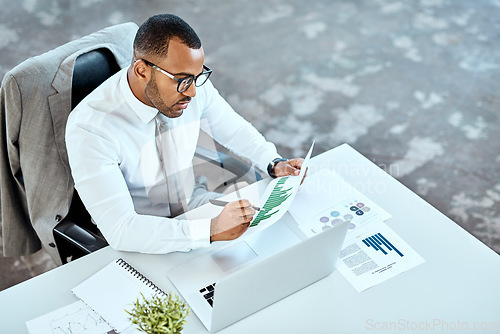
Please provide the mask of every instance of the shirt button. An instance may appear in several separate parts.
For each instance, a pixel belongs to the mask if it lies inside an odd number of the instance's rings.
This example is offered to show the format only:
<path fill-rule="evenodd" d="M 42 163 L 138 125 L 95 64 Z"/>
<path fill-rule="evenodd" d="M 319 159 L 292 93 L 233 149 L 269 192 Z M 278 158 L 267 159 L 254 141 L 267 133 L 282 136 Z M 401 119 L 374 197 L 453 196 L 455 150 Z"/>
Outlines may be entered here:
<path fill-rule="evenodd" d="M 49 243 L 49 245 L 50 247 L 54 248 L 57 246 L 53 243 Z"/>
<path fill-rule="evenodd" d="M 56 215 L 55 220 L 56 222 L 60 222 L 62 220 L 62 216 L 60 215 Z"/>

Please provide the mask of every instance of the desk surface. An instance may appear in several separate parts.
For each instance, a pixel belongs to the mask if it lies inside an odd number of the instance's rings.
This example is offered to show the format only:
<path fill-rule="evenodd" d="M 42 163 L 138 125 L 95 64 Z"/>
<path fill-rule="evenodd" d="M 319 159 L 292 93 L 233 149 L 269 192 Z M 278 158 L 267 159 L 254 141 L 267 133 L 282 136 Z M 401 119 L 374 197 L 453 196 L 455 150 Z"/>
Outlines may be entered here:
<path fill-rule="evenodd" d="M 393 215 L 386 223 L 423 257 L 426 262 L 398 276 L 365 291 L 358 293 L 337 270 L 324 279 L 224 329 L 219 333 L 351 333 L 386 332 L 392 331 L 397 332 L 424 332 L 428 333 L 457 332 L 500 332 L 500 288 L 500 257 L 486 246 L 349 146 L 342 145 L 311 159 L 311 168 L 333 168 L 347 181 Z M 209 249 L 163 255 L 154 255 L 119 252 L 108 247 L 0 292 L 0 333 L 27 333 L 26 321 L 78 300 L 69 290 L 116 258 L 122 257 L 165 291 L 177 291 L 167 277 L 169 268 Z M 241 195 L 254 200 L 269 181 L 265 180 L 240 190 Z M 207 331 L 195 315 L 190 314 L 184 333 L 202 333 Z M 189 217 L 213 216 L 217 208 L 207 206 L 189 212 Z"/>

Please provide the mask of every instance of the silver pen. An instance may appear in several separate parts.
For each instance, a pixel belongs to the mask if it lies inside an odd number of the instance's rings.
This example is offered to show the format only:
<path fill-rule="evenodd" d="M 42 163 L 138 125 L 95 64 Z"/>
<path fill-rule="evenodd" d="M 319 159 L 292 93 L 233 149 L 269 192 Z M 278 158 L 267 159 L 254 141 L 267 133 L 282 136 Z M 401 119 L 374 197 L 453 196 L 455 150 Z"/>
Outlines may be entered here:
<path fill-rule="evenodd" d="M 213 199 L 209 199 L 209 202 L 214 205 L 219 206 L 224 206 L 230 202 L 226 201 L 218 200 Z M 257 211 L 260 211 L 260 208 L 255 206 L 252 206 L 253 209 Z"/>

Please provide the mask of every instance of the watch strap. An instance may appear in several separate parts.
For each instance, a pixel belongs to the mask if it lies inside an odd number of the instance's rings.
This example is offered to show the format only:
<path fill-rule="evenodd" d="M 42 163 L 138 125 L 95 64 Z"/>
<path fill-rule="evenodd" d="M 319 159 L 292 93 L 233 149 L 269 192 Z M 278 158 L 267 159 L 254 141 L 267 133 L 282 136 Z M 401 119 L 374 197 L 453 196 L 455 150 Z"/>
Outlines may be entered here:
<path fill-rule="evenodd" d="M 275 178 L 277 177 L 274 171 L 274 168 L 278 162 L 284 161 L 288 161 L 288 159 L 282 158 L 274 158 L 271 163 L 270 162 L 267 168 L 268 174 L 272 177 L 270 178 Z"/>

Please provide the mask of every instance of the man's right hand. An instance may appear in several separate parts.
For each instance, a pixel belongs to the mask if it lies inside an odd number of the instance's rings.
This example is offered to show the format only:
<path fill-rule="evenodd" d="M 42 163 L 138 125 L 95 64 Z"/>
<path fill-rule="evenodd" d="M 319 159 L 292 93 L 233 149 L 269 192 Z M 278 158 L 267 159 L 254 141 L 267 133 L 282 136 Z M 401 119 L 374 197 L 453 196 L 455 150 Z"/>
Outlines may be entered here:
<path fill-rule="evenodd" d="M 252 207 L 251 203 L 245 199 L 240 200 L 228 203 L 220 214 L 211 220 L 210 238 L 210 242 L 217 241 L 233 240 L 239 237 L 247 230 L 256 211 Z"/>

